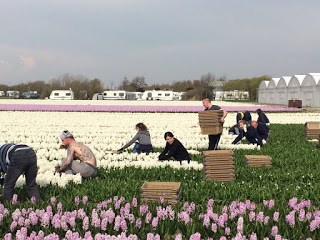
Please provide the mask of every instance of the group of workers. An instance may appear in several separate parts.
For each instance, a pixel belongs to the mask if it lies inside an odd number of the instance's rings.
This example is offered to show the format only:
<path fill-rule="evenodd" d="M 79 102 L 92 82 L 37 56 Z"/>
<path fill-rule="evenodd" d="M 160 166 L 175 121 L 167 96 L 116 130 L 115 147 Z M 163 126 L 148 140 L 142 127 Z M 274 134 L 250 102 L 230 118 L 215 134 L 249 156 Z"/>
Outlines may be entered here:
<path fill-rule="evenodd" d="M 0 174 L 4 173 L 5 177 L 0 179 L 0 184 L 3 185 L 3 191 L 0 196 L 0 200 L 5 200 L 9 201 L 12 200 L 15 185 L 18 179 L 21 175 L 25 175 L 26 186 L 29 199 L 34 199 L 34 201 L 40 201 L 40 195 L 36 181 L 37 171 L 37 157 L 35 151 L 29 146 L 22 144 L 14 144 L 8 143 L 6 144 L 0 145 Z M 89 147 L 83 143 L 76 141 L 73 135 L 70 131 L 66 130 L 60 133 L 60 138 L 62 142 L 59 148 L 65 148 L 67 151 L 67 155 L 60 165 L 55 167 L 54 171 L 57 173 L 76 174 L 80 173 L 81 176 L 85 178 L 90 177 L 95 177 L 97 174 L 96 159 L 93 153 Z"/>
<path fill-rule="evenodd" d="M 37 157 L 35 151 L 29 146 L 22 144 L 15 144 L 7 143 L 0 146 L 0 173 L 5 173 L 5 177 L 0 179 L 0 185 L 3 185 L 3 193 L 0 197 L 1 199 L 10 201 L 12 199 L 15 185 L 20 175 L 25 175 L 26 186 L 29 198 L 39 202 L 40 194 L 36 183 L 37 167 Z M 97 166 L 96 159 L 92 151 L 88 146 L 81 142 L 76 141 L 71 131 L 65 130 L 59 136 L 62 142 L 60 148 L 67 149 L 67 155 L 60 165 L 55 167 L 54 171 L 57 173 L 78 174 L 85 178 L 93 177 L 97 176 Z M 251 115 L 248 111 L 238 113 L 236 118 L 237 124 L 230 129 L 228 133 L 238 135 L 233 144 L 238 143 L 244 136 L 251 143 L 262 145 L 262 140 L 269 138 L 269 127 L 268 129 L 269 120 L 265 114 L 259 108 L 257 111 L 259 117 L 257 121 L 252 121 Z M 180 141 L 174 137 L 173 133 L 168 131 L 163 135 L 166 142 L 165 148 L 158 157 L 159 161 L 168 160 L 173 158 L 181 163 L 184 159 L 189 163 L 191 159 L 189 153 Z M 153 151 L 150 134 L 144 122 L 136 125 L 137 134 L 127 143 L 115 152 L 118 153 L 129 147 L 134 143 L 133 153 L 149 153 Z M 205 98 L 201 101 L 206 111 L 215 110 L 222 110 L 223 114 L 220 120 L 223 123 L 228 113 L 219 106 L 212 104 L 210 98 Z M 208 136 L 209 141 L 208 150 L 216 150 L 222 133 Z"/>
<path fill-rule="evenodd" d="M 233 135 L 237 135 L 237 136 L 231 144 L 235 144 L 239 143 L 244 137 L 251 144 L 256 144 L 260 146 L 264 145 L 263 144 L 263 140 L 267 141 L 270 135 L 270 130 L 269 128 L 270 122 L 268 118 L 264 112 L 260 109 L 257 109 L 256 111 L 258 115 L 258 119 L 256 120 L 252 120 L 251 114 L 247 111 L 243 112 L 238 112 L 236 116 L 236 119 L 237 123 L 229 129 L 229 134 Z"/>
<path fill-rule="evenodd" d="M 172 132 L 167 132 L 163 135 L 166 142 L 166 145 L 164 149 L 161 153 L 158 158 L 160 161 L 167 160 L 173 158 L 181 163 L 182 163 L 182 160 L 187 160 L 189 164 L 191 159 L 189 153 L 179 140 L 175 138 Z M 135 135 L 131 140 L 115 152 L 119 153 L 130 146 L 134 143 L 134 146 L 132 152 L 135 153 L 144 153 L 148 154 L 153 151 L 153 147 L 152 147 L 150 134 L 145 124 L 143 123 L 137 123 L 136 126 L 137 133 Z"/>

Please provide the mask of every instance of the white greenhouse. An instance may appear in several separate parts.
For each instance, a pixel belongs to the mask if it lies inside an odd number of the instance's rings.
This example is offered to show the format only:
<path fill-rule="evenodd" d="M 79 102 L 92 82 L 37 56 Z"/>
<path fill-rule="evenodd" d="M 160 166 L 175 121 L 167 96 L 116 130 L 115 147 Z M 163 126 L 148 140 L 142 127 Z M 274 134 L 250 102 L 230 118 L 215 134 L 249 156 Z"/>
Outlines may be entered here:
<path fill-rule="evenodd" d="M 267 103 L 267 88 L 270 81 L 261 81 L 260 86 L 259 84 L 258 97 L 258 102 L 261 103 Z"/>
<path fill-rule="evenodd" d="M 301 99 L 301 85 L 303 81 L 306 76 L 307 75 L 294 75 L 290 80 L 289 84 L 288 85 L 288 100 L 294 99 L 293 100 L 297 99 Z"/>
<path fill-rule="evenodd" d="M 277 92 L 279 97 L 278 98 L 278 104 L 287 105 L 288 103 L 288 86 L 291 79 L 292 78 L 288 76 L 284 76 L 282 77 L 281 77 L 277 85 Z"/>
<path fill-rule="evenodd" d="M 258 102 L 264 104 L 273 104 L 288 105 L 292 107 L 309 107 L 320 108 L 320 73 L 309 73 L 305 75 L 284 76 L 280 78 L 273 78 L 269 81 L 261 81 L 258 91 Z M 291 100 L 299 100 L 298 102 Z"/>
<path fill-rule="evenodd" d="M 306 107 L 315 107 L 320 106 L 320 94 L 319 89 L 320 73 L 309 73 L 304 79 L 301 85 L 301 95 L 302 105 Z"/>
<path fill-rule="evenodd" d="M 269 83 L 268 85 L 267 92 L 267 97 L 268 95 L 267 102 L 269 104 L 277 104 L 278 102 L 278 96 L 277 89 L 277 85 L 280 79 L 281 78 L 272 78 Z"/>

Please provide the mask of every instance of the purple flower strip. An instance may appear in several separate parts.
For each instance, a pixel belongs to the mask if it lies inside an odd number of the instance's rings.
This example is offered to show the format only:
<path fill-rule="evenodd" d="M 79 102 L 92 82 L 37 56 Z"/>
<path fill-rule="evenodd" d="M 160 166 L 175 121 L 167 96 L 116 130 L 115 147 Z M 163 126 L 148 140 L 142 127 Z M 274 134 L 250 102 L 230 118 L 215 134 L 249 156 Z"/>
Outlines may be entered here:
<path fill-rule="evenodd" d="M 204 110 L 203 106 L 154 106 L 146 105 L 142 106 L 132 105 L 56 105 L 34 104 L 0 104 L 0 111 L 45 111 L 78 112 L 198 112 Z M 247 111 L 254 112 L 257 108 L 261 108 L 263 111 L 270 112 L 296 112 L 304 110 L 300 108 L 295 108 L 283 106 L 269 106 L 223 106 L 222 108 L 229 112 Z"/>

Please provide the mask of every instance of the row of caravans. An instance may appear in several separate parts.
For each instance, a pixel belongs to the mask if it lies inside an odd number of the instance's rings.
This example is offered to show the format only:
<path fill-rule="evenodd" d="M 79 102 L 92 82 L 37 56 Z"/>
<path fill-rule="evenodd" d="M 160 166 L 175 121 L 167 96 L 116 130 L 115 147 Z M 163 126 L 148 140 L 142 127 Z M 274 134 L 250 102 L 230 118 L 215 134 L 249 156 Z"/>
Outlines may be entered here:
<path fill-rule="evenodd" d="M 105 100 L 161 100 L 168 101 L 181 100 L 182 96 L 183 93 L 179 92 L 175 92 L 168 90 L 148 90 L 144 92 L 130 92 L 122 90 L 116 90 L 114 91 L 104 91 L 102 94 L 102 99 Z"/>
<path fill-rule="evenodd" d="M 100 93 L 94 94 L 94 95 L 92 99 L 95 100 L 163 100 L 168 101 L 181 100 L 183 92 L 175 92 L 167 90 L 148 90 L 144 92 L 130 92 L 122 90 L 110 90 L 108 91 L 104 91 L 101 95 Z M 53 90 L 50 95 L 48 99 L 57 100 L 72 100 L 74 99 L 74 95 L 73 91 L 70 89 L 68 90 Z"/>

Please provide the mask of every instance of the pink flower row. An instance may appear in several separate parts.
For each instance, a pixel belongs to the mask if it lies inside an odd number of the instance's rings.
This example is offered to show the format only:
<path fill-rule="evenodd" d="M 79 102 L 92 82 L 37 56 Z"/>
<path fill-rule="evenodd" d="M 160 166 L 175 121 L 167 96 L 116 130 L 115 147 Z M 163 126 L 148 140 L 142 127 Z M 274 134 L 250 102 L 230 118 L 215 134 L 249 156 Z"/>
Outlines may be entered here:
<path fill-rule="evenodd" d="M 52 111 L 75 112 L 197 112 L 205 110 L 201 105 L 199 106 L 155 106 L 147 105 L 143 106 L 127 105 L 62 105 L 28 104 L 0 104 L 0 110 L 3 111 Z M 301 111 L 301 108 L 294 108 L 283 106 L 224 106 L 223 109 L 229 112 L 247 111 L 254 112 L 257 108 L 261 108 L 263 111 L 270 112 L 294 112 Z"/>
<path fill-rule="evenodd" d="M 0 203 L 0 228 L 4 227 L 5 222 L 10 222 L 10 232 L 4 233 L 5 239 L 57 239 L 61 237 L 69 239 L 138 239 L 134 233 L 141 231 L 145 233 L 146 239 L 160 239 L 159 226 L 169 223 L 177 227 L 175 239 L 185 239 L 186 232 L 179 233 L 179 226 L 191 229 L 193 225 L 197 225 L 196 229 L 200 228 L 205 232 L 209 232 L 220 239 L 229 239 L 233 234 L 233 239 L 243 239 L 244 235 L 251 239 L 257 239 L 257 234 L 253 232 L 244 232 L 245 227 L 252 226 L 252 230 L 257 226 L 268 228 L 269 234 L 264 239 L 271 237 L 275 239 L 282 239 L 279 227 L 285 225 L 288 229 L 303 225 L 308 226 L 309 231 L 305 232 L 305 227 L 301 228 L 305 237 L 312 237 L 320 228 L 320 211 L 313 208 L 310 200 L 303 200 L 299 202 L 297 198 L 290 199 L 288 205 L 288 214 L 281 213 L 275 209 L 275 200 L 266 200 L 259 206 L 249 200 L 244 202 L 234 201 L 229 205 L 224 206 L 217 212 L 213 210 L 218 208 L 213 199 L 208 200 L 205 211 L 201 212 L 202 208 L 194 203 L 185 202 L 180 209 L 175 210 L 173 206 L 164 204 L 164 199 L 160 199 L 160 205 L 153 207 L 146 204 L 139 205 L 137 199 L 133 198 L 131 202 L 126 202 L 123 197 L 116 196 L 99 203 L 88 213 L 84 210 L 88 205 L 88 197 L 84 196 L 81 200 L 77 195 L 74 202 L 77 209 L 70 211 L 63 211 L 63 204 L 54 197 L 51 198 L 50 203 L 45 209 L 17 208 L 11 213 L 4 205 Z M 50 229 L 50 233 L 63 232 L 64 236 L 53 234 L 45 236 L 43 231 L 36 232 L 32 229 L 39 226 L 43 229 Z M 92 236 L 91 231 L 121 233 L 120 236 L 114 236 L 99 234 Z M 203 239 L 200 232 L 188 234 L 190 239 Z M 82 238 L 75 230 L 80 226 L 84 234 Z M 18 204 L 16 195 L 14 203 Z"/>

